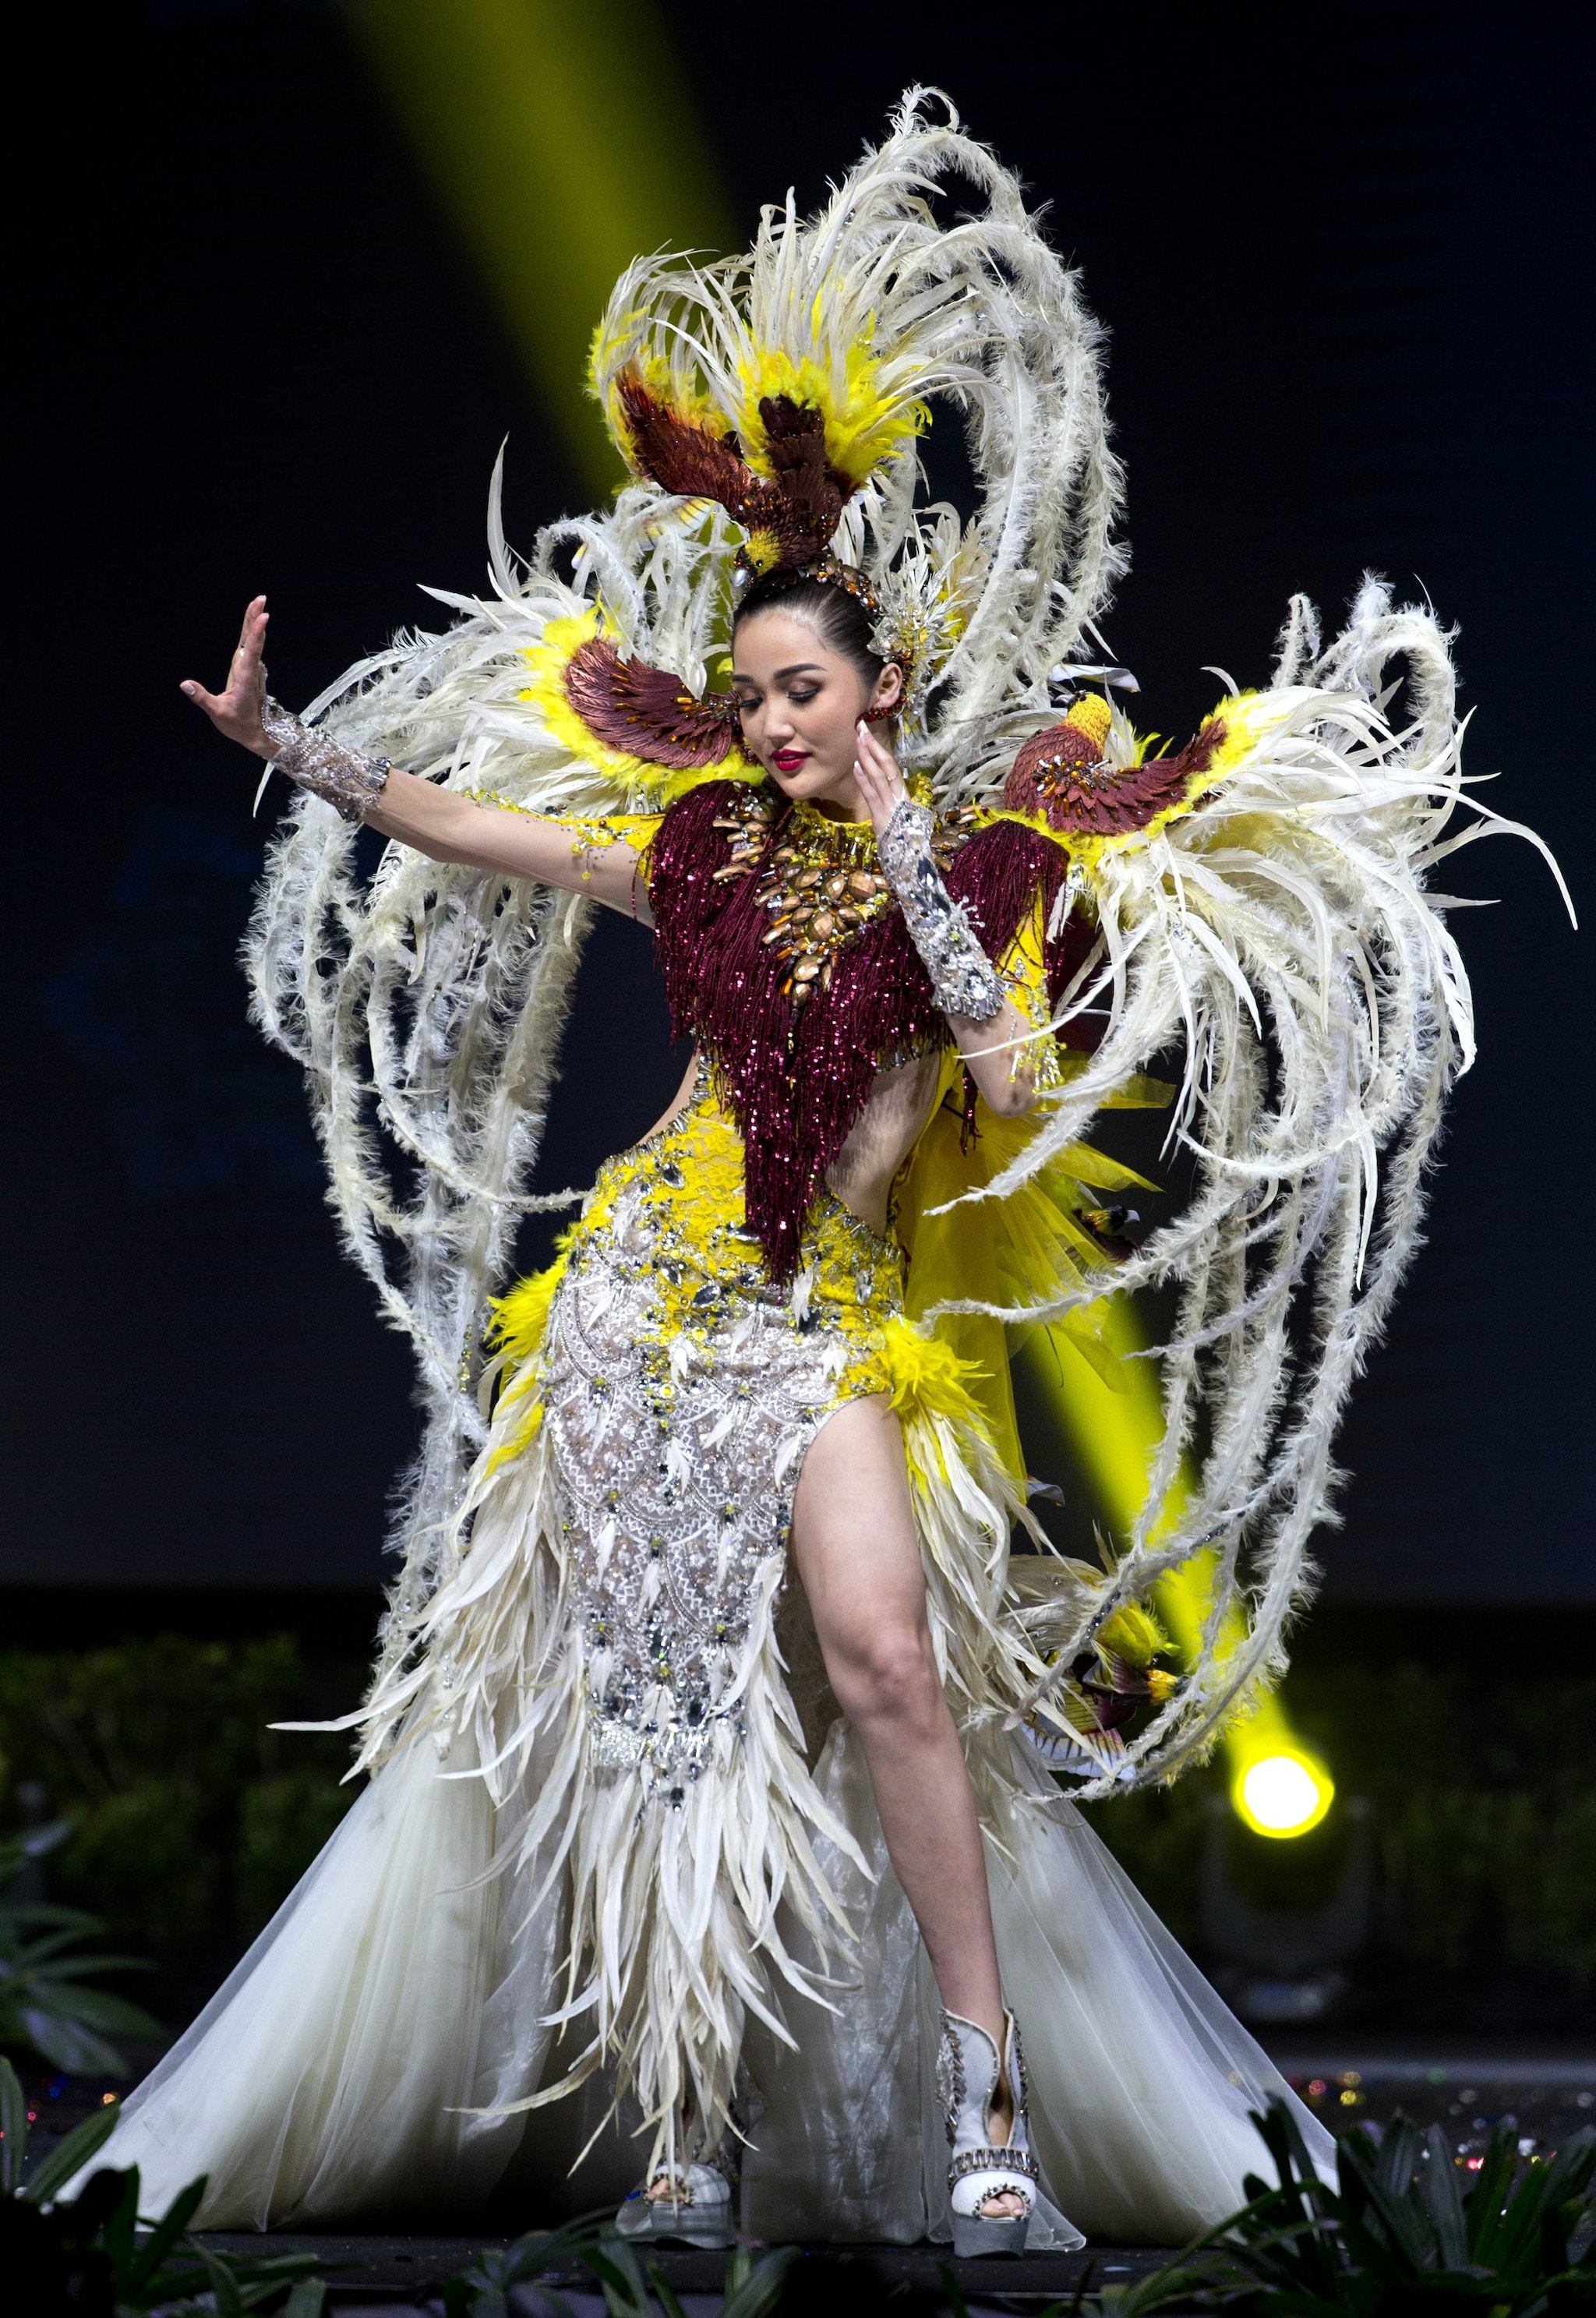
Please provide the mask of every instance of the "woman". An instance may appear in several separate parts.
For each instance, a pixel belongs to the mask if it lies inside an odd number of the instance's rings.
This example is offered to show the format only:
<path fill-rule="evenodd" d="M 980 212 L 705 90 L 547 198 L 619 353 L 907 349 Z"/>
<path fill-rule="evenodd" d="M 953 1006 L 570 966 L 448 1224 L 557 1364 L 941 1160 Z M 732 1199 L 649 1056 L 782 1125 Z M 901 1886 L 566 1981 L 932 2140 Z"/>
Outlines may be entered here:
<path fill-rule="evenodd" d="M 1324 1492 L 1334 1415 L 1411 1242 L 1420 1164 L 1467 1038 L 1467 984 L 1421 881 L 1457 783 L 1448 666 L 1434 624 L 1370 592 L 1328 653 L 1298 604 L 1270 692 L 1229 696 L 1187 750 L 1153 759 L 1072 660 L 1117 566 L 1092 325 L 1002 169 L 916 96 L 814 222 L 769 211 L 749 258 L 705 268 L 648 260 L 621 282 L 595 346 L 595 385 L 635 480 L 607 515 L 550 529 L 524 571 L 495 543 L 497 597 L 362 666 L 302 723 L 265 695 L 257 597 L 221 693 L 184 687 L 220 730 L 301 786 L 253 936 L 258 1011 L 309 1067 L 349 1243 L 418 1347 L 431 1416 L 360 1762 L 376 1776 L 277 1922 L 129 2107 L 111 2148 L 166 2191 L 207 2170 L 206 2222 L 260 2224 L 506 2196 L 586 2206 L 614 2187 L 632 2233 L 952 2239 L 960 2252 L 1188 2234 L 1235 2204 L 1255 2146 L 1246 2112 L 1284 2087 L 1062 1800 L 1179 1768 L 1278 1658 Z M 1004 1319 L 1040 1320 L 1112 1380 L 1099 1306 L 1110 1279 L 1185 1282 L 1146 1509 L 1107 1575 L 1053 1557 L 1029 1524 L 1007 1379 Z M 500 1298 L 587 901 L 650 924 L 674 1017 L 695 1054 L 667 1117 L 598 1178 L 553 1267 Z M 1163 1100 L 1142 1073 L 1177 1040 L 1188 1056 L 1176 1117 L 1204 1163 L 1191 1213 L 1134 1252 L 1102 1199 L 1134 1180 L 1078 1138 L 1104 1103 Z M 967 412 L 982 505 L 972 524 L 919 501 L 916 440 L 937 393 Z M 1204 1649 L 1180 1670 L 1149 1611 L 1161 1582 L 1199 1553 L 1211 1605 Z M 1408 654 L 1414 716 L 1396 738 L 1374 704 L 1390 652 Z M 375 1089 L 381 1125 L 419 1172 L 409 1200 L 382 1172 L 363 1101 Z M 927 197 L 955 172 L 986 207 L 944 229 Z M 390 840 L 369 887 L 350 861 L 354 822 Z M 1287 1322 L 1309 1278 L 1313 1295 L 1295 1398 Z M 1391 1153 L 1384 1218 L 1371 1237 L 1379 1152 Z"/>

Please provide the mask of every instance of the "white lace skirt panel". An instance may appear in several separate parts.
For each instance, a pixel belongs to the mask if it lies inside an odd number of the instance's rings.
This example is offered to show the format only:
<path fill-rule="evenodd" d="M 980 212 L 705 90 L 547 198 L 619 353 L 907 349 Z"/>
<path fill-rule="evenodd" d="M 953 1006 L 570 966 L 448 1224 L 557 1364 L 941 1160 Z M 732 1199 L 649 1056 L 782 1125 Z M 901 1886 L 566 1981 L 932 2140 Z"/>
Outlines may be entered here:
<path fill-rule="evenodd" d="M 751 1621 L 768 1591 L 769 1564 L 785 1556 L 802 1458 L 818 1425 L 839 1402 L 851 1349 L 818 1310 L 801 1318 L 786 1293 L 754 1294 L 710 1280 L 698 1293 L 703 1330 L 660 1344 L 654 1269 L 659 1258 L 641 1202 L 622 1200 L 608 1223 L 583 1242 L 552 1302 L 542 1359 L 546 1416 L 559 1486 L 572 1613 L 584 1640 L 595 1761 L 619 1769 L 643 1765 L 679 1805 L 683 1787 L 745 1736 L 745 1686 Z"/>

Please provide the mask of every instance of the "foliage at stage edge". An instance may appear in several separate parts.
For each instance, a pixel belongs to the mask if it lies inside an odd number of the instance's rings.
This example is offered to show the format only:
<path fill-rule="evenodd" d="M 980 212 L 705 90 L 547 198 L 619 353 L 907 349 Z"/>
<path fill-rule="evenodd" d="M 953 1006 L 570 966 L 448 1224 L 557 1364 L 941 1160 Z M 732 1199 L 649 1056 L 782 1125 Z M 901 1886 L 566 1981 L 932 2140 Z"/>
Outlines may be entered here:
<path fill-rule="evenodd" d="M 326 2297 L 315 2257 L 300 2254 L 251 2258 L 219 2255 L 193 2240 L 187 2227 L 204 2189 L 203 2177 L 188 2186 L 157 2221 L 140 2219 L 138 2169 L 96 2170 L 70 2201 L 56 2196 L 109 2136 L 119 2112 L 114 2101 L 85 2121 L 27 2170 L 29 2124 L 25 2096 L 11 2065 L 0 2058 L 0 2304 L 37 2318 L 134 2318 L 134 2314 L 160 2312 L 162 2318 L 247 2318 L 247 2314 L 274 2314 L 274 2318 L 322 2318 Z"/>
<path fill-rule="evenodd" d="M 0 1826 L 16 1822 L 15 1788 L 31 1780 L 46 1788 L 51 1811 L 70 1819 L 73 1830 L 49 1861 L 50 1899 L 95 1909 L 122 1941 L 138 1942 L 162 1958 L 213 1951 L 226 1962 L 265 1925 L 354 1801 L 355 1787 L 339 1784 L 350 1760 L 347 1735 L 275 1733 L 266 1726 L 276 1721 L 334 1717 L 356 1703 L 364 1676 L 363 1667 L 308 1667 L 293 1638 L 282 1635 L 229 1644 L 168 1635 L 85 1652 L 0 1651 Z"/>
<path fill-rule="evenodd" d="M 1091 2306 L 1103 2318 L 1153 2318 L 1156 2313 L 1224 2311 L 1241 2318 L 1417 2318 L 1429 2312 L 1505 2318 L 1565 2318 L 1596 2308 L 1596 2246 L 1575 2259 L 1570 2248 L 1592 2215 L 1596 2132 L 1582 2128 L 1550 2161 L 1520 2159 L 1512 2129 L 1497 2127 L 1476 2173 L 1460 2170 L 1439 2128 L 1421 2132 L 1398 2115 L 1378 2140 L 1360 2127 L 1338 2143 L 1338 2188 L 1318 2179 L 1290 2111 L 1278 2100 L 1254 2117 L 1276 2167 L 1276 2185 L 1248 2176 L 1249 2203 L 1159 2272 L 1128 2287 L 1106 2289 Z"/>
<path fill-rule="evenodd" d="M 125 1999 L 81 1984 L 86 1976 L 139 1967 L 139 1959 L 111 1954 L 81 1953 L 78 1943 L 104 1930 L 98 1918 L 81 1910 L 6 1895 L 24 1864 L 46 1855 L 70 1833 L 70 1820 L 58 1820 L 18 1837 L 0 1838 L 0 2045 L 28 2048 L 58 2069 L 79 2075 L 122 2075 L 126 2061 L 110 2036 L 162 2037 L 160 2022 Z"/>
<path fill-rule="evenodd" d="M 442 2296 L 446 2318 L 509 2318 L 511 2287 L 556 2277 L 570 2284 L 573 2266 L 599 2286 L 611 2318 L 686 2318 L 682 2305 L 655 2263 L 642 2261 L 633 2245 L 616 2233 L 610 2215 L 587 2216 L 553 2232 L 529 2234 L 502 2251 L 485 2251 L 463 2272 L 445 2282 Z M 764 2251 L 740 2245 L 728 2253 L 724 2300 L 717 2318 L 764 2318 L 785 2300 L 789 2272 L 800 2253 L 795 2246 Z M 542 2285 L 542 2299 L 560 2313 L 570 2308 L 556 2287 Z"/>

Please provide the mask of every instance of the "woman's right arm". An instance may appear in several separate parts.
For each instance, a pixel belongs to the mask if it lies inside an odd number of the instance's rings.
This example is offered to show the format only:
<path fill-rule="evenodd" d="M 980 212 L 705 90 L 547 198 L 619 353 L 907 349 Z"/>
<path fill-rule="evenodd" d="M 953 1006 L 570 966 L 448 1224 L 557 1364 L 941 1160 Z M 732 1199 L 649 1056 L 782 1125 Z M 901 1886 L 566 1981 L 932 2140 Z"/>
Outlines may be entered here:
<path fill-rule="evenodd" d="M 391 767 L 377 793 L 359 811 L 366 824 L 429 857 L 578 891 L 649 924 L 651 921 L 637 850 L 624 841 L 587 846 L 557 822 L 476 802 Z M 263 651 L 269 616 L 263 596 L 249 605 L 222 695 L 212 695 L 191 679 L 180 687 L 223 733 L 269 762 L 277 754 L 262 721 L 265 702 Z"/>

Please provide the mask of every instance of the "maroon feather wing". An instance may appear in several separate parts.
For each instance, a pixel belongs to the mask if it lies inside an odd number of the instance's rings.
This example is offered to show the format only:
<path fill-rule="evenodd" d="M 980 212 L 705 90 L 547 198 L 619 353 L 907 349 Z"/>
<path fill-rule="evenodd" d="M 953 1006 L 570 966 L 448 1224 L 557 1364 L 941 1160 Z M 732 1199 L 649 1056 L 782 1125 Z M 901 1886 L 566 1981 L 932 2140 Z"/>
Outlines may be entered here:
<path fill-rule="evenodd" d="M 632 457 L 639 470 L 671 494 L 714 499 L 741 522 L 742 509 L 757 480 L 740 455 L 734 435 L 718 435 L 706 426 L 682 419 L 659 399 L 634 371 L 622 371 L 615 382 Z"/>
<path fill-rule="evenodd" d="M 823 414 L 785 395 L 762 399 L 758 409 L 774 477 L 755 483 L 748 495 L 744 519 L 750 530 L 767 530 L 776 539 L 779 563 L 787 568 L 815 561 L 826 552 L 852 486 L 826 462 Z"/>
<path fill-rule="evenodd" d="M 568 699 L 578 716 L 602 742 L 645 761 L 676 770 L 704 768 L 722 763 L 739 746 L 741 727 L 729 695 L 699 699 L 672 673 L 637 660 L 623 660 L 612 640 L 597 636 L 580 643 L 567 666 L 564 681 Z"/>
<path fill-rule="evenodd" d="M 640 471 L 672 494 L 716 500 L 751 535 L 761 535 L 769 544 L 759 562 L 791 569 L 816 560 L 825 553 L 853 485 L 827 463 L 822 413 L 782 395 L 761 400 L 759 412 L 773 473 L 768 479 L 758 476 L 742 457 L 736 436 L 679 417 L 666 405 L 635 370 L 620 373 L 615 386 L 632 458 Z"/>
<path fill-rule="evenodd" d="M 1060 834 L 1111 835 L 1134 831 L 1184 799 L 1194 778 L 1207 768 L 1225 738 L 1224 723 L 1215 717 L 1176 755 L 1149 759 L 1139 766 L 1111 766 L 1103 762 L 1089 735 L 1066 723 L 1033 736 L 1020 750 L 1004 790 L 1003 802 L 1011 810 L 1040 812 Z"/>

